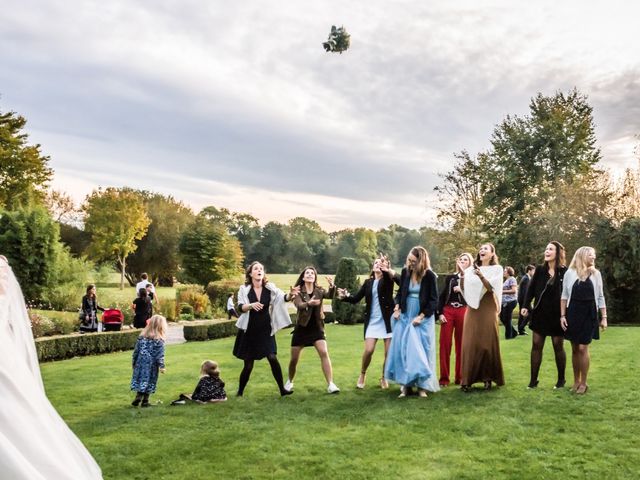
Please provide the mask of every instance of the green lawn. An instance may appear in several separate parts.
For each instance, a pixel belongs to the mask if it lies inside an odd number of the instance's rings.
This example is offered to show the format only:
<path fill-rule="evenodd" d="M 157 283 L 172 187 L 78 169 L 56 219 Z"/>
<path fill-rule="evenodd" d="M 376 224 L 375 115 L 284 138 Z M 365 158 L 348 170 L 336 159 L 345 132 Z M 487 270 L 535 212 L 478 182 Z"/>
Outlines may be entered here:
<path fill-rule="evenodd" d="M 233 397 L 242 363 L 231 355 L 233 338 L 167 347 L 167 373 L 160 379 L 158 393 L 151 398 L 163 404 L 143 411 L 129 406 L 132 396 L 129 390 L 131 352 L 70 360 L 42 365 L 47 392 L 57 409 L 93 453 L 107 479 L 288 479 L 311 478 L 530 479 L 637 478 L 640 452 L 637 445 L 640 416 L 637 387 L 639 328 L 625 327 L 610 328 L 593 346 L 589 393 L 582 397 L 571 394 L 568 389 L 552 391 L 555 378 L 552 350 L 547 344 L 538 389 L 527 391 L 530 336 L 501 342 L 507 386 L 487 392 L 478 390 L 466 395 L 452 386 L 423 400 L 415 397 L 399 399 L 397 386 L 385 392 L 376 387 L 382 352 L 375 355 L 365 391 L 354 389 L 362 347 L 362 326 L 328 325 L 327 331 L 337 384 L 344 390 L 338 395 L 327 395 L 317 356 L 311 348 L 303 353 L 294 395 L 280 399 L 266 361 L 257 362 L 244 398 Z M 225 404 L 172 407 L 168 403 L 181 392 L 190 392 L 196 382 L 200 361 L 209 358 L 219 361 L 230 398 Z M 286 330 L 278 335 L 281 362 L 286 372 L 290 336 Z"/>

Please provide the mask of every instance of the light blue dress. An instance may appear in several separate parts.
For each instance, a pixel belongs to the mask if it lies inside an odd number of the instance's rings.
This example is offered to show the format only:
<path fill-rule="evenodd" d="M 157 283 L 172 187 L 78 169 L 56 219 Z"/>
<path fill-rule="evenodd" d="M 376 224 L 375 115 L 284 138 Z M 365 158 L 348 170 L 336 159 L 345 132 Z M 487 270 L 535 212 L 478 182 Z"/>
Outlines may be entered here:
<path fill-rule="evenodd" d="M 382 312 L 380 307 L 378 293 L 378 284 L 379 280 L 375 279 L 372 286 L 372 293 L 371 308 L 369 320 L 365 334 L 365 338 L 385 339 L 392 337 L 392 332 L 387 333 Z"/>
<path fill-rule="evenodd" d="M 433 392 L 439 391 L 440 387 L 436 373 L 435 320 L 434 316 L 424 319 L 419 326 L 413 326 L 412 321 L 420 312 L 420 302 L 419 298 L 420 284 L 415 284 L 411 282 L 409 286 L 409 294 L 407 300 L 407 311 L 401 313 L 400 317 L 394 324 L 392 338 L 385 370 L 385 378 L 398 384 L 409 387 L 414 386 Z"/>

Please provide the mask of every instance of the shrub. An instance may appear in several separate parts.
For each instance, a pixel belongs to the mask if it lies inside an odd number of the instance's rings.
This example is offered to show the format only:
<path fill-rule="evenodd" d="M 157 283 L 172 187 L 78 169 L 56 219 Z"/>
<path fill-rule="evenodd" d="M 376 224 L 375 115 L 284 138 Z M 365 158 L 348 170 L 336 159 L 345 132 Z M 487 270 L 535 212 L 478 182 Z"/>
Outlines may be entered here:
<path fill-rule="evenodd" d="M 338 288 L 346 288 L 350 293 L 354 293 L 359 289 L 360 285 L 358 279 L 355 260 L 351 258 L 343 258 L 339 261 L 335 279 L 335 283 Z M 359 305 L 353 305 L 334 298 L 332 301 L 332 309 L 337 321 L 344 324 L 353 324 L 363 321 L 363 306 Z"/>
<path fill-rule="evenodd" d="M 31 324 L 32 331 L 34 338 L 37 338 L 45 336 L 53 335 L 55 331 L 55 325 L 50 319 L 43 315 L 37 313 L 29 312 L 29 316 Z"/>
<path fill-rule="evenodd" d="M 169 321 L 175 321 L 178 317 L 176 313 L 176 299 L 163 299 L 159 309 L 158 313 L 162 315 Z"/>
<path fill-rule="evenodd" d="M 187 286 L 176 289 L 176 301 L 178 305 L 187 304 L 194 308 L 191 314 L 196 318 L 206 318 L 211 315 L 211 307 L 208 296 L 204 292 L 202 288 L 197 286 Z"/>
<path fill-rule="evenodd" d="M 72 357 L 106 353 L 117 351 L 133 349 L 140 333 L 138 330 L 126 330 L 128 331 L 94 333 L 79 335 L 71 335 L 36 339 L 35 344 L 39 361 L 46 361 L 63 359 Z"/>
<path fill-rule="evenodd" d="M 237 330 L 235 326 L 236 319 L 232 320 L 216 320 L 205 322 L 200 322 L 184 326 L 184 336 L 187 341 L 201 341 L 232 336 L 236 334 Z"/>
<path fill-rule="evenodd" d="M 206 292 L 213 307 L 226 312 L 226 306 L 228 297 L 230 293 L 234 293 L 234 302 L 237 302 L 236 293 L 238 290 L 238 281 L 230 280 L 219 280 L 221 281 L 211 282 L 206 286 Z"/>

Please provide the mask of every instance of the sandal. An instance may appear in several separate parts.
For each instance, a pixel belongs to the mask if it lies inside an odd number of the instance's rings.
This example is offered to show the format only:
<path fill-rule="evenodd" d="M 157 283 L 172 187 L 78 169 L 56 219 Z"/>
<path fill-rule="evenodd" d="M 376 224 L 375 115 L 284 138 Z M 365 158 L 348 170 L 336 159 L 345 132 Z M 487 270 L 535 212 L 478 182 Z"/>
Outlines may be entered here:
<path fill-rule="evenodd" d="M 381 377 L 380 380 L 380 388 L 383 389 L 388 389 L 389 387 L 389 385 L 387 381 L 384 377 Z"/>

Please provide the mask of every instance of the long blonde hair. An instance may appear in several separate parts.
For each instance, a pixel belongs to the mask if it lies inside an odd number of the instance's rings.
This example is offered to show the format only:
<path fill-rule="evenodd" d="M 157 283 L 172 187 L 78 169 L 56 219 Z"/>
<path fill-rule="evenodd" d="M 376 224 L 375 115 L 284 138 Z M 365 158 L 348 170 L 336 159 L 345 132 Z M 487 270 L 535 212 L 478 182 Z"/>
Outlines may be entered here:
<path fill-rule="evenodd" d="M 156 314 L 151 317 L 142 331 L 140 336 L 145 338 L 165 340 L 168 327 L 166 319 L 164 316 L 158 315 Z"/>
<path fill-rule="evenodd" d="M 201 365 L 200 373 L 200 377 L 218 377 L 220 373 L 219 367 L 217 362 L 210 360 L 205 360 Z"/>
<path fill-rule="evenodd" d="M 569 266 L 569 268 L 574 270 L 578 273 L 578 278 L 582 281 L 586 280 L 589 275 L 594 274 L 597 270 L 594 265 L 592 266 L 587 266 L 587 257 L 591 251 L 595 253 L 595 248 L 587 246 L 582 246 L 576 250 Z"/>
<path fill-rule="evenodd" d="M 469 266 L 472 266 L 474 262 L 474 258 L 472 254 L 467 252 L 462 252 L 456 259 L 457 260 L 459 260 L 464 257 L 468 258 Z M 460 273 L 460 270 L 457 261 L 456 262 L 456 272 Z"/>

